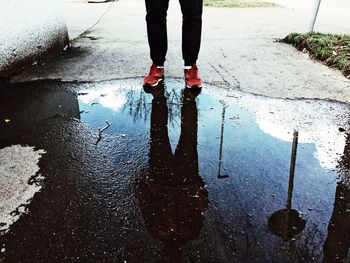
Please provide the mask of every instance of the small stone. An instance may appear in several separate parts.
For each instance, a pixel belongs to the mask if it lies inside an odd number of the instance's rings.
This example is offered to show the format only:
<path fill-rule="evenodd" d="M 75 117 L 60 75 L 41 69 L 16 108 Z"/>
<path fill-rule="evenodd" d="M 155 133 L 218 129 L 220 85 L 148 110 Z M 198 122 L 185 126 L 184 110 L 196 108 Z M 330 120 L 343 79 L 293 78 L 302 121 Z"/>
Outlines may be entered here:
<path fill-rule="evenodd" d="M 5 248 L 2 248 L 1 251 L 1 253 L 4 253 L 5 252 Z"/>
<path fill-rule="evenodd" d="M 341 127 L 339 129 L 340 132 L 345 132 L 345 129 Z"/>
<path fill-rule="evenodd" d="M 5 119 L 4 121 L 7 123 L 11 121 L 10 119 Z"/>

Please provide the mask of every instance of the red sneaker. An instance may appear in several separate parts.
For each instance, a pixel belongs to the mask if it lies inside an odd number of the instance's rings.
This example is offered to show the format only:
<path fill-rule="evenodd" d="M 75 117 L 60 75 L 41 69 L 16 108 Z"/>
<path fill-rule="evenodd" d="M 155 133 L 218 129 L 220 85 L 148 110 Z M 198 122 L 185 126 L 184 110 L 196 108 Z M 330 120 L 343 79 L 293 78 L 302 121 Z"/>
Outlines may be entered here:
<path fill-rule="evenodd" d="M 156 68 L 158 67 L 154 64 L 151 65 L 149 73 L 144 77 L 144 85 L 152 86 L 153 87 L 158 85 L 164 78 L 164 69 L 162 68 Z"/>
<path fill-rule="evenodd" d="M 200 88 L 202 87 L 203 83 L 199 76 L 198 68 L 197 68 L 196 64 L 194 64 L 191 69 L 186 69 L 184 70 L 185 80 L 187 88 L 197 87 Z"/>

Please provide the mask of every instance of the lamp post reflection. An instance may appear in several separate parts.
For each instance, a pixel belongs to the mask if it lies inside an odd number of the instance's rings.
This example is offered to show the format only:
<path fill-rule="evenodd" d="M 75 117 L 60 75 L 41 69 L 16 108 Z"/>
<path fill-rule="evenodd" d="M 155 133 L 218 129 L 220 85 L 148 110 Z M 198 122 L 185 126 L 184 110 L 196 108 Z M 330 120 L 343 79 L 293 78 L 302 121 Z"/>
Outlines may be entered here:
<path fill-rule="evenodd" d="M 276 212 L 271 215 L 268 221 L 268 227 L 271 232 L 275 235 L 281 237 L 285 241 L 289 241 L 304 230 L 306 221 L 301 217 L 300 213 L 292 208 L 292 196 L 294 184 L 295 167 L 296 161 L 298 141 L 298 132 L 294 131 L 293 135 L 293 139 L 291 159 L 290 169 L 289 182 L 287 201 L 286 208 L 280 210 Z"/>
<path fill-rule="evenodd" d="M 152 235 L 163 242 L 164 246 L 162 254 L 162 258 L 177 262 L 181 260 L 181 249 L 188 241 L 196 239 L 199 235 L 203 225 L 204 218 L 203 214 L 208 205 L 208 194 L 203 181 L 198 172 L 197 134 L 198 126 L 197 122 L 198 114 L 195 98 L 199 92 L 186 89 L 183 94 L 182 100 L 181 117 L 181 132 L 180 139 L 174 154 L 172 152 L 168 134 L 168 111 L 167 100 L 164 94 L 164 86 L 161 84 L 149 91 L 153 96 L 151 118 L 151 125 L 150 134 L 151 140 L 149 158 L 149 168 L 147 173 L 140 181 L 137 187 L 137 195 L 142 215 L 146 226 Z"/>
<path fill-rule="evenodd" d="M 217 178 L 220 179 L 226 178 L 230 176 L 227 175 L 223 175 L 221 174 L 222 162 L 223 143 L 224 141 L 224 132 L 225 116 L 227 105 L 223 105 L 222 119 L 221 130 L 220 142 L 219 151 L 219 158 L 218 173 Z"/>

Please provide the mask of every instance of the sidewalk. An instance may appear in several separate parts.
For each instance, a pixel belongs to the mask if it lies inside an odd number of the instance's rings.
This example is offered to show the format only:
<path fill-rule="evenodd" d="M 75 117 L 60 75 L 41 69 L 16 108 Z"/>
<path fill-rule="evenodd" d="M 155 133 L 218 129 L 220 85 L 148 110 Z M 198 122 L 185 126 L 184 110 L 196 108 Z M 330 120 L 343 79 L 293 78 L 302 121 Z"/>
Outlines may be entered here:
<path fill-rule="evenodd" d="M 349 34 L 350 32 L 350 18 L 349 14 L 350 8 L 350 2 L 346 0 L 334 0 L 330 1 L 322 0 L 321 3 L 315 26 L 315 31 Z M 268 0 L 282 6 L 293 10 L 300 15 L 301 21 L 299 22 L 304 22 L 306 26 L 308 26 L 309 26 L 314 9 L 316 0 Z M 310 28 L 306 27 L 306 31 Z"/>
<path fill-rule="evenodd" d="M 346 79 L 338 72 L 311 60 L 304 54 L 287 45 L 275 42 L 275 38 L 281 38 L 291 32 L 307 30 L 309 19 L 301 19 L 303 14 L 295 9 L 287 8 L 226 9 L 212 8 L 205 8 L 203 20 L 203 38 L 200 58 L 198 62 L 204 80 L 209 83 L 227 88 L 233 88 L 251 93 L 273 97 L 333 99 L 350 103 L 350 81 Z M 13 81 L 22 81 L 40 79 L 61 79 L 65 81 L 95 81 L 140 76 L 140 82 L 150 64 L 145 22 L 145 9 L 143 0 L 122 0 L 117 2 L 102 4 L 88 4 L 82 1 L 66 1 L 66 8 L 67 19 L 71 38 L 75 38 L 96 22 L 101 15 L 109 8 L 108 12 L 87 37 L 78 39 L 74 43 L 74 48 L 59 59 L 26 71 Z M 169 42 L 169 48 L 166 66 L 166 77 L 182 77 L 181 40 L 181 14 L 178 1 L 170 1 L 168 22 Z M 335 32 L 347 31 L 339 25 L 320 24 L 318 25 L 325 30 L 331 29 Z"/>

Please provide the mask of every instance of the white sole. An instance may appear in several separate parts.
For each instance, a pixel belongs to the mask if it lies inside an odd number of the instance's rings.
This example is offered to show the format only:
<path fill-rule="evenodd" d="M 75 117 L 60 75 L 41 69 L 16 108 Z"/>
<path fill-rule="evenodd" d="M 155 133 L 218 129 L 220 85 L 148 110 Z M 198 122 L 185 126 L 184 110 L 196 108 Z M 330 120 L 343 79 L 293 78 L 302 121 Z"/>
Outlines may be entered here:
<path fill-rule="evenodd" d="M 188 88 L 191 89 L 192 87 L 186 84 L 187 89 Z M 200 86 L 196 86 L 194 87 L 201 88 L 203 87 L 203 84 Z M 183 80 L 184 78 L 185 83 L 186 83 L 186 79 L 184 76 Z"/>
<path fill-rule="evenodd" d="M 185 86 L 190 89 L 194 87 L 198 88 L 202 88 L 203 85 L 199 86 L 192 86 L 192 87 L 188 85 Z"/>
<path fill-rule="evenodd" d="M 144 85 L 148 85 L 152 87 L 153 87 L 157 86 L 160 82 L 164 80 L 164 78 L 160 78 L 156 83 L 151 85 L 152 84 L 144 83 Z"/>

